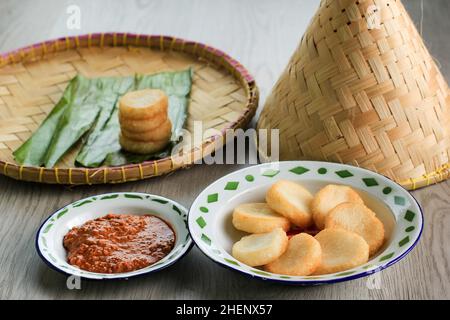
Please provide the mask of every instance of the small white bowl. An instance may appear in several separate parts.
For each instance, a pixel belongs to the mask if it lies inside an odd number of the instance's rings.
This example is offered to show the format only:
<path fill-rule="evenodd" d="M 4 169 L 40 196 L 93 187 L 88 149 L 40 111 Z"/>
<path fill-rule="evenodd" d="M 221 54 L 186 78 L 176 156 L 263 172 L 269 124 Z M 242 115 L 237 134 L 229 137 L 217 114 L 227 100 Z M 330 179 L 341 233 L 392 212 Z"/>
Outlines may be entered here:
<path fill-rule="evenodd" d="M 313 161 L 285 161 L 287 162 L 269 163 L 246 168 L 225 176 L 211 184 L 196 198 L 189 212 L 189 231 L 194 241 L 203 253 L 220 265 L 253 277 L 291 284 L 308 285 L 331 283 L 354 279 L 366 276 L 386 268 L 398 261 L 411 251 L 420 238 L 423 227 L 423 216 L 420 206 L 410 193 L 388 178 L 368 170 L 348 165 Z M 350 186 L 360 193 L 367 206 L 373 210 L 384 225 L 386 234 L 385 244 L 369 262 L 356 268 L 333 274 L 313 276 L 289 276 L 270 273 L 258 268 L 253 268 L 238 261 L 230 255 L 232 245 L 246 234 L 235 229 L 232 225 L 231 220 L 233 209 L 241 203 L 265 201 L 265 193 L 272 184 L 281 178 L 299 182 L 313 193 L 328 184 L 341 184 Z"/>
<path fill-rule="evenodd" d="M 174 201 L 160 196 L 141 193 L 126 192 L 128 193 L 112 193 L 93 196 L 77 201 L 58 210 L 43 222 L 36 235 L 36 248 L 39 255 L 48 266 L 64 274 L 78 276 L 82 278 L 97 280 L 126 279 L 158 271 L 171 265 L 183 257 L 192 247 L 192 241 L 187 228 L 187 209 Z M 151 213 L 167 222 L 173 229 L 176 235 L 175 246 L 169 254 L 154 264 L 144 268 L 130 272 L 111 274 L 97 273 L 86 271 L 71 265 L 66 261 L 67 253 L 63 245 L 63 237 L 71 228 L 81 225 L 87 221 L 104 216 L 109 213 L 142 215 Z"/>

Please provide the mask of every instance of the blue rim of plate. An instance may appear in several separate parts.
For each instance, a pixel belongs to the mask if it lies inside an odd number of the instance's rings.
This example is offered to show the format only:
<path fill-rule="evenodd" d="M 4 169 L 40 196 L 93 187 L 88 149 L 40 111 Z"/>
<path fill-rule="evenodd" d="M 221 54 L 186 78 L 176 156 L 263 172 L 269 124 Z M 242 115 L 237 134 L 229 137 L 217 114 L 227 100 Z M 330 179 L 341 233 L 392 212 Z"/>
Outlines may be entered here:
<path fill-rule="evenodd" d="M 314 280 L 310 281 L 298 280 L 284 280 L 267 278 L 263 276 L 250 274 L 234 268 L 214 259 L 205 252 L 196 240 L 194 236 L 189 223 L 188 224 L 188 229 L 192 240 L 202 253 L 209 259 L 223 268 L 231 270 L 248 278 L 262 280 L 268 282 L 286 285 L 311 286 L 344 282 L 366 277 L 384 270 L 399 262 L 415 248 L 421 238 L 425 222 L 423 210 L 420 204 L 417 200 L 411 193 L 398 183 L 383 175 L 363 168 L 345 164 L 322 161 L 304 161 L 307 162 L 312 162 L 324 164 L 338 165 L 344 167 L 355 169 L 355 168 L 383 178 L 387 179 L 411 196 L 411 197 L 417 205 L 419 209 L 421 220 L 421 225 L 419 233 L 416 239 L 407 250 L 389 262 L 374 269 L 362 272 L 357 274 L 339 278 L 327 280 Z M 188 222 L 191 214 L 192 206 L 202 194 L 205 189 L 219 180 L 224 179 L 234 174 L 247 170 L 250 167 L 244 167 L 246 168 L 239 169 L 217 179 L 201 191 L 193 201 L 188 214 Z M 267 166 L 271 164 L 270 162 L 251 166 L 253 168 Z M 305 162 L 301 160 L 293 160 L 289 161 L 280 161 L 275 163 L 300 162 Z"/>
<path fill-rule="evenodd" d="M 112 192 L 110 193 L 99 194 L 80 199 L 76 201 L 63 206 L 56 210 L 45 219 L 41 224 L 36 233 L 34 242 L 36 251 L 43 262 L 51 269 L 57 272 L 66 276 L 74 276 L 74 274 L 63 270 L 57 267 L 48 260 L 42 253 L 38 243 L 39 241 L 39 236 L 43 227 L 55 214 L 74 203 L 97 197 L 112 195 L 117 194 L 137 194 L 149 196 L 163 200 L 176 203 L 178 207 L 188 212 L 187 208 L 175 201 L 165 197 L 157 195 L 138 192 Z M 189 238 L 189 244 L 183 253 L 168 263 L 161 266 L 156 269 L 147 271 L 147 272 L 122 277 L 118 276 L 114 278 L 92 278 L 81 276 L 79 276 L 81 279 L 94 282 L 101 281 L 120 281 L 147 276 L 152 273 L 158 272 L 163 270 L 171 266 L 182 259 L 190 252 L 194 245 L 192 237 Z M 189 233 L 189 229 L 187 227 Z"/>

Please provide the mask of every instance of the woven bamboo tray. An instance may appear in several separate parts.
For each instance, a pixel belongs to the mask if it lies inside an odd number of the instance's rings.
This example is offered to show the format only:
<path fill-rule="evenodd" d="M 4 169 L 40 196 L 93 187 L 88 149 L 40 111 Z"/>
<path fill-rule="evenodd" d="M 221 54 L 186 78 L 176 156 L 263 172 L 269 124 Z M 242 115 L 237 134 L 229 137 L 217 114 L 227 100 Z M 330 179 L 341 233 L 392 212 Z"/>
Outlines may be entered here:
<path fill-rule="evenodd" d="M 298 159 L 324 160 L 351 164 L 367 168 L 389 177 L 408 189 L 415 189 L 447 179 L 450 174 L 450 97 L 448 86 L 400 0 L 322 0 L 318 10 L 290 61 L 268 98 L 257 125 L 258 129 L 271 129 L 276 128 L 280 130 L 280 156 L 281 160 Z"/>
<path fill-rule="evenodd" d="M 148 178 L 168 173 L 180 168 L 187 167 L 212 152 L 223 144 L 225 130 L 245 127 L 254 115 L 258 102 L 258 91 L 254 80 L 242 65 L 221 51 L 202 44 L 171 37 L 120 33 L 104 33 L 56 39 L 24 48 L 0 56 L 0 173 L 18 180 L 60 184 L 85 184 L 118 183 Z M 78 73 L 88 77 L 115 76 L 127 76 L 135 73 L 146 74 L 165 71 L 185 69 L 190 66 L 194 69 L 193 84 L 185 129 L 192 131 L 194 121 L 202 121 L 204 131 L 213 128 L 221 132 L 206 138 L 198 145 L 191 145 L 181 153 L 164 159 L 119 167 L 104 167 L 92 169 L 73 167 L 76 146 L 52 169 L 17 165 L 12 154 L 38 127 L 61 96 L 68 81 Z"/>

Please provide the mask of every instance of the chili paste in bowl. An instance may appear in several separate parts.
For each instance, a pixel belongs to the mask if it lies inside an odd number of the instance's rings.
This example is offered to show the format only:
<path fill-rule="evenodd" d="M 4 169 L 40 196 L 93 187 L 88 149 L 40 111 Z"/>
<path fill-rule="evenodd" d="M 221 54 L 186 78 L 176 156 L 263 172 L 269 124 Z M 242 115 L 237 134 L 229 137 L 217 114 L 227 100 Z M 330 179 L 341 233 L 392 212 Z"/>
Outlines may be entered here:
<path fill-rule="evenodd" d="M 141 193 L 113 193 L 94 196 L 74 202 L 60 209 L 46 219 L 39 229 L 36 236 L 36 247 L 39 255 L 51 268 L 64 273 L 90 279 L 102 280 L 107 279 L 124 279 L 157 271 L 169 266 L 176 262 L 186 254 L 193 245 L 187 227 L 187 209 L 174 201 L 160 196 Z"/>
<path fill-rule="evenodd" d="M 91 272 L 104 273 L 116 273 L 129 272 L 144 268 L 155 263 L 163 258 L 173 249 L 175 242 L 175 233 L 164 220 L 152 215 L 137 215 L 109 214 L 103 217 L 88 221 L 81 226 L 72 228 L 64 237 L 63 243 L 68 253 L 67 259 L 70 264 Z"/>

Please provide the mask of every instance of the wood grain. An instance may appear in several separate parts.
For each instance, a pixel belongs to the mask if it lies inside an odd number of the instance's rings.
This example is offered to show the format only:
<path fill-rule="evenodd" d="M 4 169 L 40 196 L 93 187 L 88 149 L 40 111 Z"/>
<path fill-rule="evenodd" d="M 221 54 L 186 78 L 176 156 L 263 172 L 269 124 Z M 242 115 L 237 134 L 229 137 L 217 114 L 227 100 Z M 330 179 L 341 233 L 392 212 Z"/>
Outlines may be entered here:
<path fill-rule="evenodd" d="M 372 278 L 325 286 L 311 287 L 291 287 L 254 280 L 215 265 L 195 248 L 181 261 L 170 268 L 147 277 L 119 282 L 82 282 L 82 290 L 67 290 L 65 277 L 49 269 L 37 256 L 34 246 L 34 236 L 41 222 L 55 210 L 70 202 L 90 195 L 115 191 L 136 191 L 158 194 L 175 199 L 188 207 L 200 191 L 214 180 L 241 167 L 237 165 L 199 165 L 160 178 L 127 184 L 69 188 L 18 182 L 0 175 L 0 298 L 5 299 L 212 299 L 221 298 L 308 299 L 450 299 L 450 197 L 450 181 L 413 192 L 425 211 L 425 230 L 419 245 L 402 261 Z M 314 12 L 319 0 L 241 1 L 210 1 L 206 0 L 186 1 L 165 0 L 105 1 L 25 1 L 3 0 L 0 4 L 0 52 L 36 42 L 65 35 L 105 31 L 127 31 L 174 35 L 207 43 L 224 50 L 243 63 L 257 79 L 263 100 L 288 60 Z M 450 79 L 450 44 L 448 32 L 450 25 L 447 14 L 450 10 L 450 3 L 446 0 L 424 1 L 423 34 L 432 54 L 439 62 L 446 77 Z M 80 30 L 68 30 L 66 26 L 66 7 L 74 3 L 78 4 L 82 14 Z M 420 0 L 403 0 L 416 23 L 421 20 Z M 368 289 L 373 281 L 380 281 L 380 289 Z M 177 24 L 166 18 L 177 12 Z"/>

